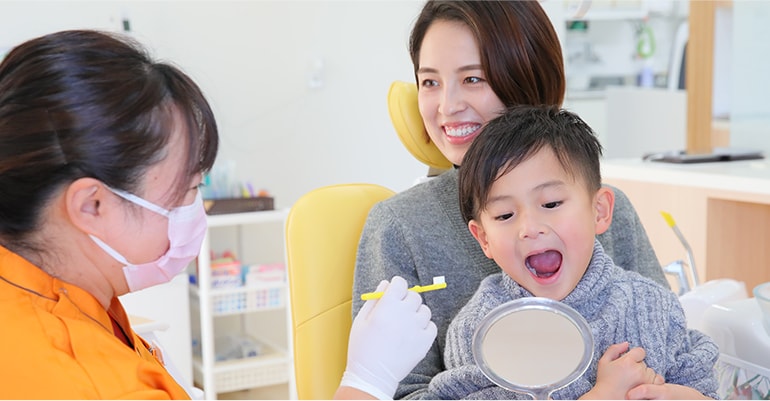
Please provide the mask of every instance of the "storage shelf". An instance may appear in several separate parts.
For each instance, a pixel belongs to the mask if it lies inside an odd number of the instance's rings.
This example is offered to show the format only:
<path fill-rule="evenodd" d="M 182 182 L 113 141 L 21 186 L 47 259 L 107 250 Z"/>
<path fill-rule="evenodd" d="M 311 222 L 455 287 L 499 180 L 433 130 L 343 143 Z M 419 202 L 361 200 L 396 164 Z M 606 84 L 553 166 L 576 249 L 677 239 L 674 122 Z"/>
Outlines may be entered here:
<path fill-rule="evenodd" d="M 256 357 L 216 362 L 213 366 L 212 372 L 217 392 L 229 392 L 276 384 L 286 383 L 288 379 L 288 357 L 286 352 L 272 347 L 265 346 L 265 353 Z M 196 383 L 203 383 L 203 366 L 202 359 L 197 356 L 193 358 L 193 376 Z"/>
<path fill-rule="evenodd" d="M 203 389 L 205 399 L 216 399 L 218 393 L 249 389 L 278 384 L 289 383 L 293 361 L 288 357 L 289 339 L 276 324 L 274 317 L 281 315 L 272 312 L 283 309 L 288 314 L 286 280 L 274 278 L 257 279 L 249 273 L 241 280 L 248 285 L 227 287 L 225 282 L 213 280 L 211 261 L 211 235 L 222 240 L 218 246 L 235 246 L 235 254 L 251 266 L 283 259 L 285 250 L 270 248 L 272 241 L 261 241 L 246 238 L 250 236 L 259 237 L 259 227 L 242 228 L 246 226 L 261 226 L 270 232 L 270 240 L 276 237 L 282 239 L 276 242 L 282 244 L 283 225 L 289 210 L 269 210 L 263 211 L 210 215 L 207 219 L 209 229 L 202 244 L 195 269 L 195 284 L 190 286 L 190 306 L 199 331 L 194 338 L 199 341 L 200 351 L 193 360 L 193 377 L 198 386 Z M 256 357 L 217 362 L 215 348 L 216 331 L 225 327 L 229 334 L 238 333 L 250 336 L 266 346 L 262 354 Z M 262 326 L 247 328 L 248 321 L 270 320 L 269 330 L 263 330 Z M 210 230 L 213 228 L 224 228 L 227 230 Z M 261 317 L 258 312 L 267 312 Z M 223 316 L 228 318 L 216 319 Z"/>

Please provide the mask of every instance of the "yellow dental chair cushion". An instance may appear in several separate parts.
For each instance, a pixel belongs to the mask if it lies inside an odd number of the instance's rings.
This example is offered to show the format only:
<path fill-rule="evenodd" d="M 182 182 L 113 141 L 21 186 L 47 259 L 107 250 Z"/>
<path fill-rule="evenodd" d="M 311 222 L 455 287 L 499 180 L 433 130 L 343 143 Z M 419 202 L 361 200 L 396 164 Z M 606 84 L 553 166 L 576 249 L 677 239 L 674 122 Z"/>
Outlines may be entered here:
<path fill-rule="evenodd" d="M 416 84 L 402 81 L 394 81 L 390 87 L 388 95 L 388 108 L 392 123 L 400 139 L 410 153 L 421 162 L 436 170 L 445 170 L 451 168 L 451 164 L 428 137 L 418 108 L 417 89 Z"/>
<path fill-rule="evenodd" d="M 393 191 L 382 186 L 371 184 L 343 184 L 319 188 L 304 195 L 290 209 L 286 223 L 286 250 L 293 337 L 293 346 L 297 395 L 299 399 L 331 399 L 339 384 L 346 365 L 348 337 L 352 323 L 351 314 L 352 289 L 356 256 L 360 236 L 370 208 L 376 203 L 393 195 Z"/>

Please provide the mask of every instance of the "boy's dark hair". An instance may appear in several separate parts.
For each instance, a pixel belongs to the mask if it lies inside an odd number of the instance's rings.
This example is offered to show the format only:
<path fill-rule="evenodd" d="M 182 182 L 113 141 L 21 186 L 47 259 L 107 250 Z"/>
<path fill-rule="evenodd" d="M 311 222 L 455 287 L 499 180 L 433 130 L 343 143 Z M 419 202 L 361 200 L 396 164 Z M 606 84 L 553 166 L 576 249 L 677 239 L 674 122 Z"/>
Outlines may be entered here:
<path fill-rule="evenodd" d="M 592 129 L 579 117 L 575 114 L 555 106 L 535 106 L 523 105 L 509 108 L 500 116 L 490 121 L 471 145 L 465 155 L 458 173 L 459 197 L 461 212 L 466 223 L 475 218 L 484 209 L 490 189 L 495 180 L 532 156 L 547 145 L 552 149 L 563 168 L 573 179 L 582 178 L 590 191 L 597 191 L 601 185 L 600 162 L 602 148 Z"/>

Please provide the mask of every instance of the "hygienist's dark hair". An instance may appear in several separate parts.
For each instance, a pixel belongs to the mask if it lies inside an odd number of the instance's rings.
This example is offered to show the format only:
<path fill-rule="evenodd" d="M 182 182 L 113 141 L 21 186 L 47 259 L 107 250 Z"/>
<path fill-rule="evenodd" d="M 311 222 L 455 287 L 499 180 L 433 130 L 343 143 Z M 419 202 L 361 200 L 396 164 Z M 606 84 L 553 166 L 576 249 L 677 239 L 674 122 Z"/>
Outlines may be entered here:
<path fill-rule="evenodd" d="M 69 30 L 42 36 L 21 44 L 10 51 L 0 65 L 0 240 L 3 245 L 30 248 L 36 246 L 25 241 L 26 235 L 40 228 L 45 207 L 57 190 L 79 178 L 93 177 L 111 187 L 131 192 L 137 189 L 146 170 L 166 157 L 166 149 L 177 113 L 186 126 L 187 161 L 172 190 L 181 199 L 194 175 L 209 170 L 213 165 L 218 147 L 218 132 L 213 112 L 199 87 L 184 73 L 171 64 L 153 61 L 145 50 L 129 37 L 89 30 Z"/>

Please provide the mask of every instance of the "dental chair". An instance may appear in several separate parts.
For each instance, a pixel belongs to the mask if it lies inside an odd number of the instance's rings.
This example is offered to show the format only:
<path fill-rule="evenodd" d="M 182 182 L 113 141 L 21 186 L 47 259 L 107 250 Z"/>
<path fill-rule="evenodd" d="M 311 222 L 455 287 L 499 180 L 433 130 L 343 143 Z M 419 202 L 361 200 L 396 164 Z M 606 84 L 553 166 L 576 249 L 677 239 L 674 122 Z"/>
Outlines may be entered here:
<path fill-rule="evenodd" d="M 415 158 L 429 167 L 427 176 L 432 177 L 452 167 L 452 165 L 429 138 L 425 130 L 418 106 L 418 96 L 416 84 L 402 81 L 395 81 L 391 84 L 388 94 L 388 108 L 391 121 L 401 141 L 407 149 Z"/>
<path fill-rule="evenodd" d="M 289 286 L 295 381 L 298 399 L 331 399 L 340 383 L 346 364 L 348 338 L 352 322 L 351 313 L 352 292 L 355 262 L 359 239 L 369 211 L 374 204 L 393 195 L 393 191 L 382 186 L 371 184 L 343 184 L 323 187 L 305 194 L 290 208 L 285 228 L 288 282 Z"/>
<path fill-rule="evenodd" d="M 374 184 L 342 184 L 319 188 L 304 195 L 292 206 L 287 217 L 285 232 L 292 335 L 296 393 L 298 399 L 331 399 L 339 384 L 345 368 L 349 332 L 352 324 L 351 311 L 353 274 L 358 243 L 368 212 L 374 204 L 393 195 L 392 190 Z M 419 112 L 417 101 L 417 86 L 413 83 L 396 81 L 391 84 L 387 97 L 390 118 L 400 140 L 413 156 L 428 167 L 427 177 L 435 176 L 453 166 L 429 139 Z"/>

